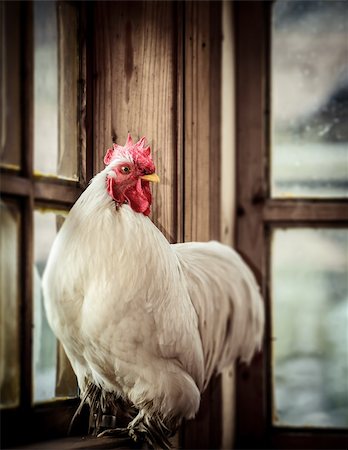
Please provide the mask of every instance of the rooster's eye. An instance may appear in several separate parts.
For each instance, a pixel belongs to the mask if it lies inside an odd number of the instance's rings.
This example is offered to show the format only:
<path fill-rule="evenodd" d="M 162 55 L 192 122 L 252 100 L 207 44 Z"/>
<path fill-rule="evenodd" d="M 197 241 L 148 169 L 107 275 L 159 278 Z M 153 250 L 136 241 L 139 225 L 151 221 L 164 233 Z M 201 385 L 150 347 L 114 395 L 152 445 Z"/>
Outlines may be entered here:
<path fill-rule="evenodd" d="M 121 172 L 125 174 L 129 174 L 131 170 L 129 166 L 122 166 L 121 168 Z"/>

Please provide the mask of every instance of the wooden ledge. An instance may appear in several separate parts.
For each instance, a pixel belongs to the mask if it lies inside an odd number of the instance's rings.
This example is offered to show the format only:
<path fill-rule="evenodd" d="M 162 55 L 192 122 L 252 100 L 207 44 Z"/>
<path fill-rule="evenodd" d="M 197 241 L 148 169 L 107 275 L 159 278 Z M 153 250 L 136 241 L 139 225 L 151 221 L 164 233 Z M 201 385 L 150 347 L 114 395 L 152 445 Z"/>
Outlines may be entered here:
<path fill-rule="evenodd" d="M 77 449 L 81 450 L 98 449 L 116 449 L 120 450 L 137 449 L 142 449 L 147 447 L 133 446 L 125 446 L 125 444 L 122 440 L 111 437 L 104 437 L 98 438 L 89 436 L 87 437 L 71 437 L 34 443 L 27 445 L 13 448 L 13 449 L 30 450 L 73 450 Z"/>

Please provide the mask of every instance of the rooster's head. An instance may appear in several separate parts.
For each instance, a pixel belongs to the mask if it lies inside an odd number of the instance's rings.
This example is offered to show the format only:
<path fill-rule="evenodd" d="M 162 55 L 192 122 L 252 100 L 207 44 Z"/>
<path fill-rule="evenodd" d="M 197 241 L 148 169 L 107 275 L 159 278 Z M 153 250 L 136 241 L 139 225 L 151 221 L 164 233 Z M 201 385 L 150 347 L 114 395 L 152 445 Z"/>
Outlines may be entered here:
<path fill-rule="evenodd" d="M 125 146 L 114 144 L 107 152 L 104 158 L 104 162 L 107 167 L 107 191 L 119 207 L 127 202 L 134 211 L 145 215 L 149 215 L 152 198 L 149 182 L 158 182 L 159 178 L 155 172 L 155 166 L 150 155 L 151 151 L 144 136 L 135 144 L 129 134 Z"/>

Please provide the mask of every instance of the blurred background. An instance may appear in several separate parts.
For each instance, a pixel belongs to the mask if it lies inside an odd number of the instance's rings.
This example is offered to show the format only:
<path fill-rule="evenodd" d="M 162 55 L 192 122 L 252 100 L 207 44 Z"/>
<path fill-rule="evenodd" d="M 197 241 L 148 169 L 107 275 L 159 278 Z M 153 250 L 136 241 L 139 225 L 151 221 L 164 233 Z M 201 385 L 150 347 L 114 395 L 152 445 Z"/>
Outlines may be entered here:
<path fill-rule="evenodd" d="M 331 1 L 278 1 L 273 5 L 272 20 L 271 82 L 272 114 L 271 151 L 271 196 L 278 198 L 309 198 L 313 199 L 348 198 L 348 2 Z M 273 304 L 273 375 L 276 423 L 289 425 L 347 427 L 348 421 L 348 230 L 342 229 L 301 227 L 294 229 L 275 229 L 272 234 L 271 292 Z"/>
<path fill-rule="evenodd" d="M 4 441 L 7 446 L 66 435 L 68 424 L 78 402 L 76 380 L 64 352 L 48 327 L 41 290 L 41 278 L 52 243 L 68 212 L 93 175 L 103 168 L 102 156 L 114 140 L 123 144 L 129 131 L 134 137 L 149 136 L 162 184 L 155 189 L 152 219 L 171 242 L 216 239 L 235 246 L 255 269 L 264 295 L 268 321 L 264 348 L 250 368 L 230 368 L 206 391 L 197 420 L 184 426 L 177 443 L 186 448 L 319 448 L 313 436 L 329 436 L 321 444 L 334 449 L 334 437 L 348 431 L 348 2 L 343 0 L 276 0 L 272 2 L 251 1 L 169 2 L 83 2 L 61 1 L 1 2 L 1 171 L 0 396 L 2 428 L 10 430 Z M 24 436 L 9 433 L 16 424 L 26 422 Z M 275 435 L 285 440 L 273 441 Z"/>

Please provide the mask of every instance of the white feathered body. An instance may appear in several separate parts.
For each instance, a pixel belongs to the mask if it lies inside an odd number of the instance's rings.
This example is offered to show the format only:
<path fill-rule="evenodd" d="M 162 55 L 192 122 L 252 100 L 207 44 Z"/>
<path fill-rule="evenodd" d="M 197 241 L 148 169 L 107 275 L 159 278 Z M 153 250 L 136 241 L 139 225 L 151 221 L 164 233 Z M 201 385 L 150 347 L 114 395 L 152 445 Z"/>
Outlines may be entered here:
<path fill-rule="evenodd" d="M 190 243 L 171 245 L 147 216 L 135 212 L 127 205 L 117 208 L 105 189 L 106 168 L 93 179 L 90 185 L 75 204 L 56 238 L 45 270 L 43 282 L 45 305 L 49 322 L 56 335 L 63 345 L 78 379 L 82 394 L 88 383 L 93 383 L 107 392 L 113 392 L 128 400 L 140 410 L 146 406 L 147 410 L 179 423 L 182 418 L 192 418 L 198 410 L 201 394 L 213 374 L 239 357 L 249 362 L 253 354 L 261 345 L 264 315 L 259 289 L 250 270 L 234 250 L 217 242 L 203 243 Z"/>

